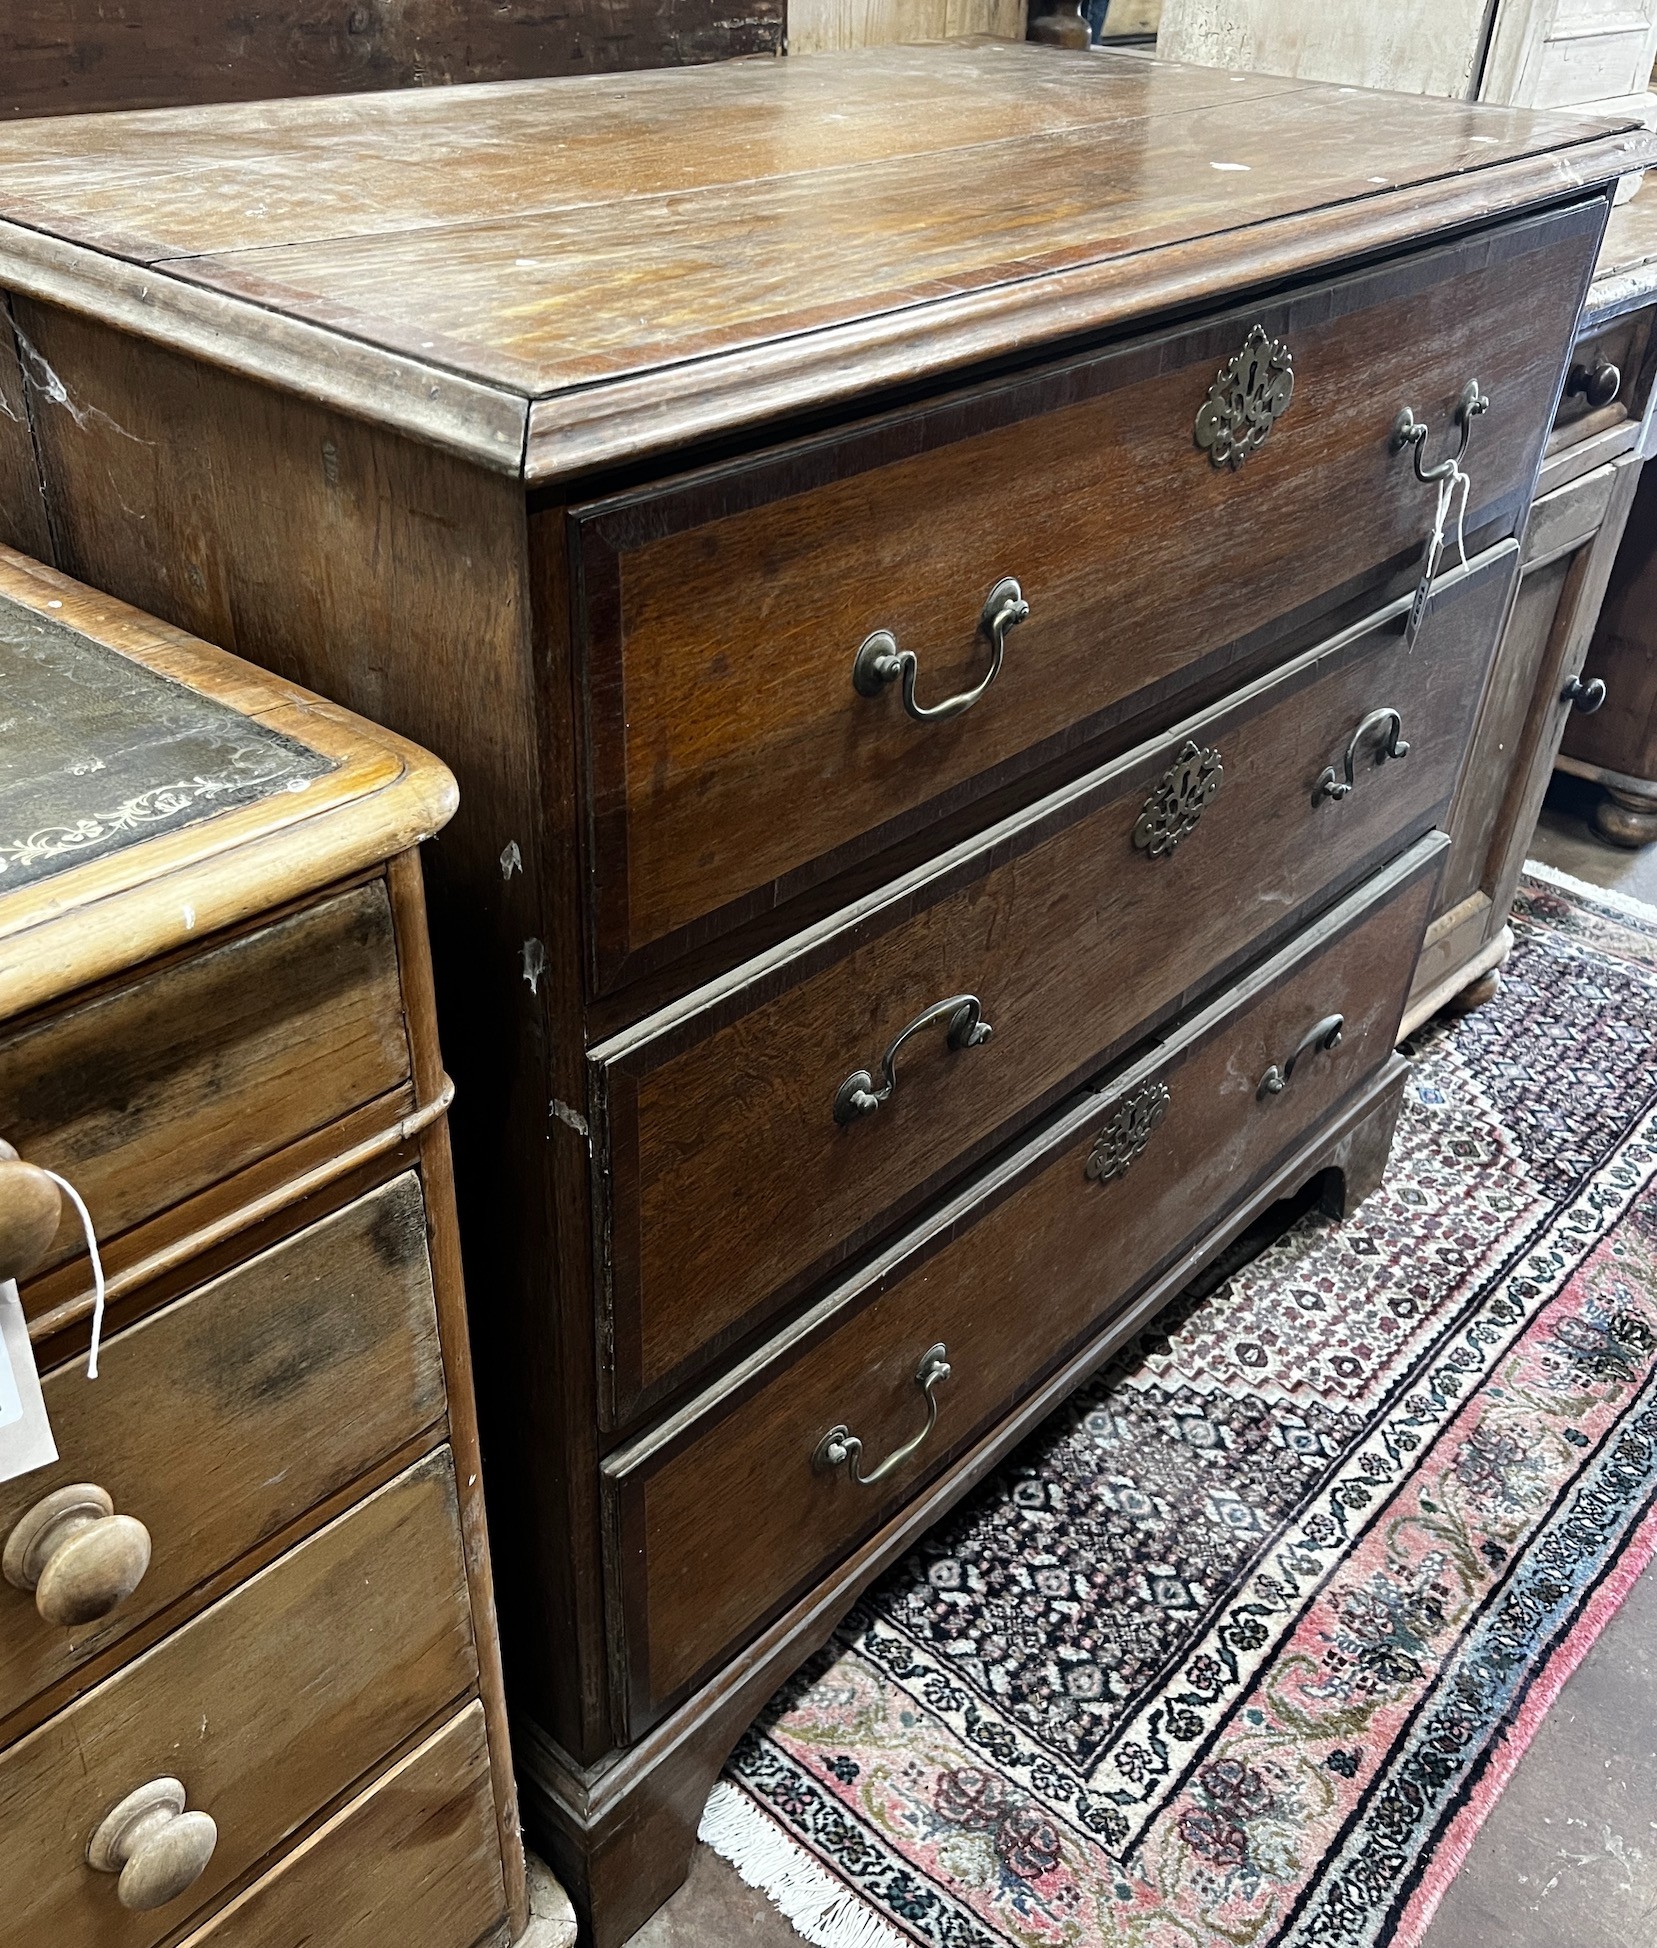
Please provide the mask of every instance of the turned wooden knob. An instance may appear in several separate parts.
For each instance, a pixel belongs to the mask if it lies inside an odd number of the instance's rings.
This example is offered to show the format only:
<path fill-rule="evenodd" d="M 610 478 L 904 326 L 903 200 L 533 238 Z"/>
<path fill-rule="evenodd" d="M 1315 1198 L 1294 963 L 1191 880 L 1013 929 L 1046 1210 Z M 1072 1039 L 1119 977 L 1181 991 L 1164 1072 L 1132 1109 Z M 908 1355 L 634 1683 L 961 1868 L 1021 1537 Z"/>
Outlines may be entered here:
<path fill-rule="evenodd" d="M 61 1192 L 47 1172 L 20 1160 L 9 1144 L 0 1143 L 0 1282 L 22 1279 L 43 1260 L 56 1234 L 61 1216 Z"/>
<path fill-rule="evenodd" d="M 218 1835 L 215 1821 L 203 1811 L 185 1812 L 186 1792 L 182 1782 L 168 1776 L 152 1781 L 124 1797 L 101 1821 L 86 1849 L 88 1864 L 99 1872 L 118 1874 L 117 1897 L 123 1906 L 136 1912 L 156 1909 L 179 1897 L 202 1876 L 215 1850 Z"/>
<path fill-rule="evenodd" d="M 151 1538 L 143 1523 L 128 1515 L 115 1514 L 110 1494 L 96 1484 L 84 1483 L 63 1487 L 39 1501 L 20 1518 L 7 1538 L 1 1563 L 6 1581 L 33 1594 L 39 1614 L 48 1623 L 67 1626 L 89 1623 L 109 1614 L 136 1589 L 150 1562 Z"/>

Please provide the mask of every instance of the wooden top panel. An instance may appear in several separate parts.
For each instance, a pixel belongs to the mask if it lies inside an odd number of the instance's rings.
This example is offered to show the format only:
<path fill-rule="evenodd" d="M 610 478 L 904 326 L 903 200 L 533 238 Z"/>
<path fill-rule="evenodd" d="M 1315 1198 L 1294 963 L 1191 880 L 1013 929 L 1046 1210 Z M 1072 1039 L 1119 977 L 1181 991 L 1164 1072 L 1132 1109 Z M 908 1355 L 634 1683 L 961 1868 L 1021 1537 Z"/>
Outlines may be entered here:
<path fill-rule="evenodd" d="M 1596 269 L 1596 276 L 1612 276 L 1641 267 L 1657 259 L 1657 179 L 1648 177 L 1639 192 L 1629 201 L 1616 207 L 1612 212 Z"/>
<path fill-rule="evenodd" d="M 1584 312 L 1583 325 L 1585 330 L 1619 314 L 1648 304 L 1657 298 L 1657 176 L 1648 176 L 1636 196 L 1612 209 Z"/>
<path fill-rule="evenodd" d="M 590 415 L 596 390 L 670 374 L 675 403 L 705 375 L 717 389 L 757 353 L 805 338 L 835 345 L 844 396 L 897 374 L 858 367 L 858 336 L 876 322 L 911 346 L 906 379 L 947 363 L 927 343 L 961 304 L 1011 292 L 974 360 L 1128 315 L 1166 303 L 1170 267 L 1188 268 L 1191 298 L 1322 267 L 1351 248 L 1329 212 L 1356 213 L 1370 249 L 1595 186 L 1657 152 L 1657 137 L 1564 117 L 985 40 L 609 77 L 41 121 L 0 129 L 0 280 L 165 338 L 188 311 L 201 355 L 256 370 L 285 327 L 350 347 L 324 361 L 343 403 L 374 357 L 540 405 L 529 426 L 530 475 L 557 470 L 543 410 L 570 400 Z M 1050 314 L 1055 279 L 1115 272 L 1111 305 Z M 617 411 L 662 417 L 662 401 L 622 392 Z M 383 416 L 384 397 L 362 377 L 358 409 Z M 121 264 L 125 308 L 106 309 Z M 743 417 L 729 399 L 715 419 Z"/>
<path fill-rule="evenodd" d="M 456 791 L 447 769 L 416 747 L 10 550 L 0 548 L 0 686 L 8 722 L 0 754 L 0 1019 L 328 884 L 428 837 L 452 814 Z"/>

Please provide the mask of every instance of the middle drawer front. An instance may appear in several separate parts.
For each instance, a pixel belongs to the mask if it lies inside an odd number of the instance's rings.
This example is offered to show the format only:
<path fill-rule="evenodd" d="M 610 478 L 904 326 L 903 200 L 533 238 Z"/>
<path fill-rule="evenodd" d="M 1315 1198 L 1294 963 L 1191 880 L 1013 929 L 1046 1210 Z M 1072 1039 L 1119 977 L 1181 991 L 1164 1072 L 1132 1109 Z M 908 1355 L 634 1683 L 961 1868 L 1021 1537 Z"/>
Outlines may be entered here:
<path fill-rule="evenodd" d="M 168 1934 L 477 1683 L 477 1672 L 451 1456 L 445 1447 L 426 1458 L 0 1756 L 0 1875 L 6 1896 L 5 1939 L 63 1948 L 142 1948 Z M 189 1806 L 217 1822 L 218 1839 L 203 1876 L 180 1898 L 154 1911 L 130 1911 L 118 1901 L 116 1879 L 87 1865 L 87 1841 L 107 1812 L 134 1790 L 163 1777 L 182 1782 Z"/>
<path fill-rule="evenodd" d="M 119 1513 L 144 1523 L 153 1542 L 149 1564 L 134 1592 L 110 1614 L 65 1626 L 43 1618 L 30 1591 L 0 1583 L 0 1718 L 350 1484 L 417 1436 L 439 1439 L 446 1404 L 421 1183 L 410 1171 L 116 1334 L 104 1346 L 100 1378 L 91 1384 L 79 1359 L 45 1376 L 44 1392 L 61 1458 L 53 1466 L 0 1485 L 0 1539 L 10 1535 L 44 1499 L 80 1482 L 103 1488 Z"/>
<path fill-rule="evenodd" d="M 1445 582 L 1413 651 L 1394 613 L 1346 634 L 846 913 L 593 1052 L 592 1116 L 612 1169 L 602 1256 L 614 1363 L 613 1425 L 626 1422 L 998 1140 L 1353 877 L 1441 819 L 1455 785 L 1517 557 L 1507 543 Z M 950 999 L 975 996 L 993 1036 L 970 1046 L 960 1009 L 945 1009 L 898 1050 L 895 1088 L 876 1111 L 835 1119 L 847 1078 L 866 1070 L 872 1094 L 885 1085 L 881 1057 L 903 1029 Z"/>
<path fill-rule="evenodd" d="M 611 1600 L 622 1623 L 631 1727 L 636 1735 L 730 1650 L 807 1587 L 1027 1393 L 1072 1348 L 1098 1332 L 1148 1279 L 1290 1157 L 1389 1057 L 1448 841 L 1432 833 L 1131 1068 L 1077 1104 L 833 1292 L 789 1334 L 605 1465 L 613 1550 Z M 929 1425 L 921 1372 L 929 1349 L 942 1348 L 951 1372 L 932 1389 L 937 1423 L 887 1477 L 865 1487 L 821 1451 L 831 1428 L 856 1434 L 865 1476 Z"/>

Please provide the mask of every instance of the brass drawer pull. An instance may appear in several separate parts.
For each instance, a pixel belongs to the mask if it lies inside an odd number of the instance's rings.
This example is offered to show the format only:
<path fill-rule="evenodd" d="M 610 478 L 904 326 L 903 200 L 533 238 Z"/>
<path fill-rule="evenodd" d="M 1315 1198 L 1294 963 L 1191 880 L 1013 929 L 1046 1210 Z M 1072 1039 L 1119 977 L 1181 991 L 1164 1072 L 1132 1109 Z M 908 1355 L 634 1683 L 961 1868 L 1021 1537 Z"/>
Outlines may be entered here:
<path fill-rule="evenodd" d="M 1263 1101 L 1284 1091 L 1292 1079 L 1296 1068 L 1302 1057 L 1310 1053 L 1332 1051 L 1341 1044 L 1344 1032 L 1344 1017 L 1338 1013 L 1321 1020 L 1307 1032 L 1281 1069 L 1275 1063 L 1269 1067 L 1257 1090 L 1257 1100 Z"/>
<path fill-rule="evenodd" d="M 1015 578 L 1000 579 L 987 597 L 979 620 L 979 632 L 987 638 L 992 649 L 990 669 L 976 686 L 931 706 L 921 706 L 916 699 L 918 659 L 914 651 L 901 650 L 890 630 L 874 631 L 861 645 L 854 660 L 852 681 L 858 694 L 870 698 L 880 695 L 885 686 L 901 678 L 903 705 L 910 717 L 919 722 L 936 722 L 959 715 L 978 701 L 998 676 L 1004 659 L 1006 631 L 1027 619 L 1030 609 Z"/>
<path fill-rule="evenodd" d="M 1375 764 L 1407 757 L 1411 747 L 1402 737 L 1402 719 L 1397 709 L 1385 707 L 1371 712 L 1362 719 L 1349 742 L 1344 759 L 1344 780 L 1333 766 L 1327 767 L 1317 781 L 1315 796 L 1325 796 L 1333 800 L 1343 799 L 1354 790 L 1356 761 L 1359 750 L 1378 732 L 1385 732 L 1384 741 L 1376 741 Z"/>
<path fill-rule="evenodd" d="M 1597 712 L 1605 701 L 1608 693 L 1604 681 L 1597 677 L 1585 682 L 1579 674 L 1572 677 L 1561 693 L 1561 701 L 1572 706 L 1579 714 L 1588 715 Z"/>
<path fill-rule="evenodd" d="M 1413 449 L 1413 461 L 1416 477 L 1424 484 L 1436 484 L 1454 477 L 1467 453 L 1471 437 L 1473 420 L 1489 410 L 1490 400 L 1482 392 L 1476 380 L 1470 380 L 1459 397 L 1454 417 L 1460 432 L 1458 449 L 1453 459 L 1447 458 L 1428 468 L 1423 467 L 1422 458 L 1429 432 L 1427 421 L 1417 419 L 1411 407 L 1402 408 L 1394 423 L 1391 443 L 1395 450 L 1408 446 Z"/>
<path fill-rule="evenodd" d="M 939 1413 L 936 1387 L 951 1376 L 946 1345 L 939 1343 L 928 1349 L 915 1372 L 915 1383 L 922 1389 L 927 1401 L 927 1420 L 919 1433 L 891 1454 L 868 1475 L 860 1471 L 863 1442 L 842 1423 L 830 1429 L 821 1439 L 813 1453 L 814 1466 L 826 1472 L 844 1466 L 850 1479 L 859 1487 L 875 1486 L 896 1471 L 920 1449 L 934 1429 Z"/>
<path fill-rule="evenodd" d="M 114 1611 L 137 1587 L 149 1565 L 152 1541 L 145 1525 L 132 1516 L 115 1513 L 111 1496 L 97 1484 L 84 1483 L 63 1487 L 34 1504 L 11 1529 L 0 1562 L 6 1581 L 20 1590 L 33 1592 L 37 1611 L 44 1621 L 64 1627 L 92 1623 Z"/>
<path fill-rule="evenodd" d="M 896 1059 L 904 1042 L 918 1032 L 943 1020 L 949 1021 L 947 1044 L 953 1050 L 975 1047 L 991 1039 L 992 1025 L 983 1019 L 979 998 L 970 994 L 950 997 L 933 1005 L 903 1028 L 881 1057 L 882 1083 L 877 1089 L 873 1075 L 863 1068 L 846 1077 L 835 1094 L 833 1114 L 836 1124 L 849 1125 L 879 1109 L 891 1096 L 897 1084 Z"/>
<path fill-rule="evenodd" d="M 119 1875 L 116 1893 L 121 1906 L 133 1911 L 150 1911 L 177 1899 L 202 1876 L 215 1850 L 218 1836 L 215 1821 L 203 1811 L 185 1812 L 186 1794 L 183 1784 L 173 1777 L 155 1779 L 124 1797 L 101 1821 L 87 1846 L 87 1863 L 98 1872 Z"/>

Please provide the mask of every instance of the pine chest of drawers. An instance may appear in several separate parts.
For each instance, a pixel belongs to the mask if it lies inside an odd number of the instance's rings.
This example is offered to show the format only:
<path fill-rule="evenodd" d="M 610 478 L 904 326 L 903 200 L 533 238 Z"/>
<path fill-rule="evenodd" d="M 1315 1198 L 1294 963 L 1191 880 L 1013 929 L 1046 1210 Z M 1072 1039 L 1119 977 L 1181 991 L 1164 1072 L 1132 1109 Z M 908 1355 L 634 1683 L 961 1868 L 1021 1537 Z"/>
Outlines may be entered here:
<path fill-rule="evenodd" d="M 859 1589 L 1269 1201 L 1315 1177 L 1338 1210 L 1378 1180 L 1404 1080 L 1393 1042 L 1443 867 L 1446 822 L 1514 584 L 1522 529 L 1615 177 L 1648 159 L 1645 132 L 1001 43 L 917 48 L 666 74 L 29 125 L 0 133 L 0 283 L 10 292 L 0 459 L 11 541 L 430 744 L 458 774 L 462 809 L 429 855 L 439 1012 L 458 1083 L 457 1153 L 515 1731 L 528 1823 L 610 1948 L 678 1883 L 717 1766 L 773 1688 L 830 1632 Z M 1467 562 L 1450 543 L 1419 630 L 1408 622 L 1446 476 L 1461 456 Z"/>
<path fill-rule="evenodd" d="M 453 811 L 453 779 L 424 752 L 10 550 L 0 547 L 0 1133 L 0 1275 L 18 1279 L 55 1451 L 1 1482 L 0 1942 L 274 1948 L 295 1942 L 477 1948 L 522 1930 L 523 1873 L 496 1645 L 445 1116 L 416 845 Z M 45 1171 L 81 1196 L 99 1239 L 105 1317 L 81 1220 Z"/>

